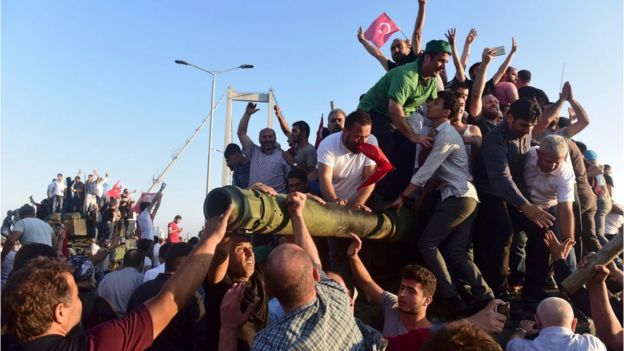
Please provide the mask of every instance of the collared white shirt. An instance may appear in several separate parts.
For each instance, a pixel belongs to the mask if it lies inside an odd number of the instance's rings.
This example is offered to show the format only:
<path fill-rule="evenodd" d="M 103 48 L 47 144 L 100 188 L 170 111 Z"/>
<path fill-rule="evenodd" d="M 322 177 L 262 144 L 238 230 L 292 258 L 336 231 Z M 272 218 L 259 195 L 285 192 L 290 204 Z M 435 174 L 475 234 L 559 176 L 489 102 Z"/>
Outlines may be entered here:
<path fill-rule="evenodd" d="M 468 158 L 463 141 L 457 130 L 447 121 L 435 128 L 437 133 L 434 137 L 433 147 L 425 161 L 411 179 L 411 183 L 420 187 L 424 187 L 428 180 L 435 176 L 438 179 L 443 182 L 438 188 L 441 192 L 442 201 L 450 196 L 459 197 L 469 197 L 479 201 L 476 190 L 470 181 L 469 164 Z"/>
<path fill-rule="evenodd" d="M 539 169 L 537 157 L 537 151 L 540 147 L 534 146 L 529 149 L 525 165 L 524 174 L 525 180 L 529 191 L 531 195 L 531 201 L 535 204 L 551 207 L 564 202 L 574 202 L 574 193 L 575 175 L 573 170 L 569 163 L 565 162 L 561 162 L 558 169 L 550 173 L 544 173 Z"/>
<path fill-rule="evenodd" d="M 165 271 L 165 264 L 160 264 L 160 265 L 154 268 L 147 270 L 144 274 L 143 278 L 143 282 L 146 282 L 155 279 L 160 273 L 164 273 Z"/>
<path fill-rule="evenodd" d="M 58 181 L 57 179 L 54 183 L 54 187 L 53 194 L 55 196 L 64 196 L 65 188 L 66 190 L 67 186 L 64 180 Z"/>
<path fill-rule="evenodd" d="M 607 351 L 606 347 L 601 340 L 594 336 L 589 334 L 574 334 L 571 329 L 564 327 L 548 327 L 540 330 L 539 335 L 533 340 L 528 340 L 516 338 L 509 341 L 506 347 L 506 351 L 544 351 L 548 350 L 583 351 L 594 351 L 592 350 Z"/>

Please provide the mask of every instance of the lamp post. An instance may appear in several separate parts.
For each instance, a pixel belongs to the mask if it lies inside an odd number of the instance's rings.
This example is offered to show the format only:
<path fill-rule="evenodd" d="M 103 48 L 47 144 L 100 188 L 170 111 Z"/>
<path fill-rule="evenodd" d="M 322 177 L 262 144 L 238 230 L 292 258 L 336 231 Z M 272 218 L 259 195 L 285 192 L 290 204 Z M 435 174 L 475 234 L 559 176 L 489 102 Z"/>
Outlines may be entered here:
<path fill-rule="evenodd" d="M 191 66 L 197 69 L 210 74 L 212 77 L 211 111 L 210 112 L 209 135 L 208 156 L 207 172 L 206 189 L 207 194 L 210 190 L 211 161 L 212 141 L 214 113 L 214 102 L 216 86 L 216 77 L 220 74 L 239 69 L 250 69 L 255 66 L 249 64 L 245 64 L 227 69 L 219 71 L 211 71 L 198 66 L 183 60 L 175 60 L 176 64 Z"/>

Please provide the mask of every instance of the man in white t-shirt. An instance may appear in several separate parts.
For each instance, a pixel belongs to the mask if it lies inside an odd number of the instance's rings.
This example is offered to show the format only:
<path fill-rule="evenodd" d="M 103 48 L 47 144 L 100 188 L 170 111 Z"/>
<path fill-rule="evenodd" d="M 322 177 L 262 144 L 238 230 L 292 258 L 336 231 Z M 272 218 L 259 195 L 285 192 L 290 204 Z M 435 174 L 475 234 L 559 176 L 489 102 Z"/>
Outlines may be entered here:
<path fill-rule="evenodd" d="M 162 193 L 160 190 L 153 198 L 151 202 L 141 202 L 140 207 L 140 213 L 137 219 L 137 224 L 141 234 L 141 239 L 147 239 L 153 242 L 154 235 L 153 224 L 153 220 L 155 217 L 160 206 L 162 197 Z"/>
<path fill-rule="evenodd" d="M 377 140 L 371 133 L 371 119 L 367 112 L 358 110 L 348 115 L 345 122 L 345 127 L 341 133 L 335 133 L 329 136 L 322 141 L 317 151 L 317 160 L 318 164 L 320 189 L 325 201 L 351 207 L 355 209 L 369 210 L 365 204 L 374 189 L 374 184 L 369 185 L 357 191 L 358 187 L 363 183 L 365 179 L 374 173 L 376 165 L 374 161 L 368 158 L 356 148 L 359 143 L 366 143 L 377 145 Z M 335 271 L 344 277 L 349 275 L 348 265 L 345 252 L 349 243 L 348 239 L 328 238 L 329 269 Z"/>
<path fill-rule="evenodd" d="M 555 230 L 561 240 L 574 240 L 574 217 L 573 210 L 575 175 L 571 165 L 564 160 L 568 154 L 568 148 L 566 139 L 558 135 L 550 135 L 542 139 L 539 147 L 532 147 L 528 152 L 524 170 L 524 175 L 530 196 L 531 202 L 554 213 L 556 219 L 554 224 Z M 534 260 L 541 259 L 547 270 L 549 257 L 547 248 L 543 247 L 545 255 L 530 258 Z M 574 253 L 570 253 L 568 261 L 572 268 L 576 265 Z"/>
<path fill-rule="evenodd" d="M 52 237 L 53 231 L 49 224 L 35 217 L 35 210 L 33 206 L 28 205 L 24 205 L 19 211 L 20 220 L 15 223 L 12 228 L 11 233 L 6 240 L 3 246 L 1 256 L 2 260 L 14 247 L 15 243 L 19 240 L 24 245 L 36 243 L 52 246 Z"/>
<path fill-rule="evenodd" d="M 63 174 L 59 173 L 56 178 L 53 184 L 54 186 L 52 190 L 52 212 L 54 213 L 58 211 L 61 212 L 63 211 L 63 204 L 64 194 L 67 186 L 63 179 Z"/>

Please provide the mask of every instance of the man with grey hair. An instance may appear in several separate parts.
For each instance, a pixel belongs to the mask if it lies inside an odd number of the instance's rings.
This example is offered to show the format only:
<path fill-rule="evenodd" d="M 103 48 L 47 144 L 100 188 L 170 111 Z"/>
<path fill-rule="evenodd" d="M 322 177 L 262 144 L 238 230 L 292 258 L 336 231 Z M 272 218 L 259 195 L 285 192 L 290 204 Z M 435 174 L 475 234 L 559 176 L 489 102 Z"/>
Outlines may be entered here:
<path fill-rule="evenodd" d="M 526 320 L 520 321 L 520 327 L 515 329 L 511 336 L 506 348 L 507 351 L 537 350 L 606 350 L 606 347 L 601 340 L 592 335 L 586 334 L 574 334 L 577 322 L 573 312 L 572 307 L 567 301 L 557 297 L 551 297 L 543 300 L 538 306 L 535 316 L 535 322 Z M 534 340 L 523 340 L 528 335 L 539 334 Z"/>
<path fill-rule="evenodd" d="M 555 215 L 554 229 L 562 241 L 574 240 L 574 218 L 573 209 L 575 176 L 571 165 L 565 161 L 568 153 L 567 139 L 558 135 L 550 135 L 542 139 L 540 146 L 530 147 L 524 169 L 524 175 L 532 203 L 536 204 Z M 575 255 L 570 254 L 568 264 L 575 264 Z M 544 266 L 548 265 L 548 254 L 544 259 Z M 543 246 L 543 251 L 547 254 L 547 249 Z"/>
<path fill-rule="evenodd" d="M 279 147 L 276 141 L 276 135 L 274 130 L 269 128 L 265 128 L 260 131 L 259 138 L 260 146 L 254 144 L 247 134 L 248 125 L 251 115 L 260 110 L 251 101 L 247 106 L 238 127 L 237 134 L 242 145 L 244 154 L 250 158 L 249 186 L 259 182 L 267 185 L 273 188 L 280 193 L 285 193 L 287 188 L 286 178 L 290 168 L 282 156 L 283 151 Z"/>

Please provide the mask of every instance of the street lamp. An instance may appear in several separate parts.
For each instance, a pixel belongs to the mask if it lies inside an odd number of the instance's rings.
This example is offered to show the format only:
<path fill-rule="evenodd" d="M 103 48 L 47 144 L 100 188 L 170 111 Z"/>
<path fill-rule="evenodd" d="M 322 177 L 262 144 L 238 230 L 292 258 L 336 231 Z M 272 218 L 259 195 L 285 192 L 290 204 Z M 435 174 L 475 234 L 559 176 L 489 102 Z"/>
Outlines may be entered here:
<path fill-rule="evenodd" d="M 250 69 L 255 67 L 249 64 L 243 64 L 239 66 L 219 71 L 211 71 L 182 60 L 175 60 L 176 64 L 191 66 L 197 69 L 210 74 L 212 78 L 211 111 L 210 113 L 209 134 L 208 157 L 207 174 L 206 189 L 206 193 L 208 193 L 210 189 L 211 161 L 212 142 L 213 126 L 214 102 L 216 86 L 216 77 L 221 74 L 238 69 Z"/>

